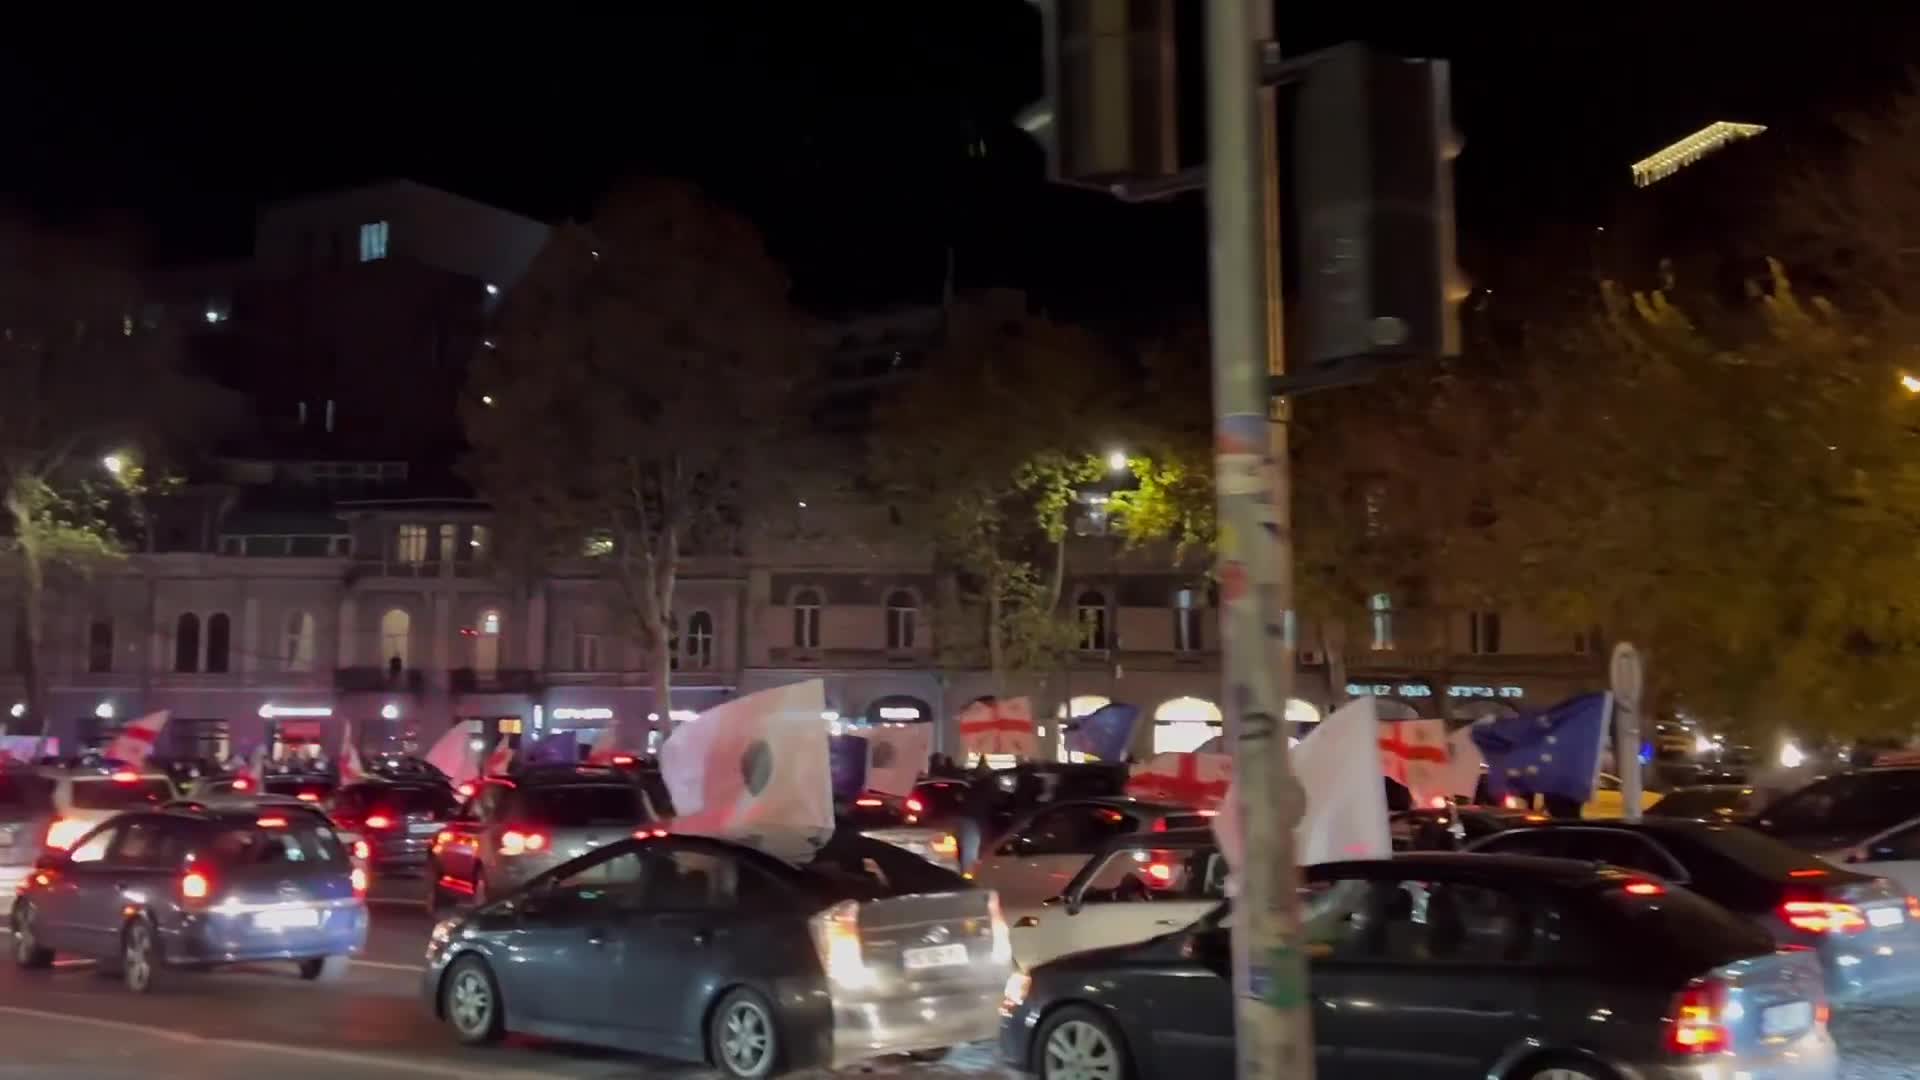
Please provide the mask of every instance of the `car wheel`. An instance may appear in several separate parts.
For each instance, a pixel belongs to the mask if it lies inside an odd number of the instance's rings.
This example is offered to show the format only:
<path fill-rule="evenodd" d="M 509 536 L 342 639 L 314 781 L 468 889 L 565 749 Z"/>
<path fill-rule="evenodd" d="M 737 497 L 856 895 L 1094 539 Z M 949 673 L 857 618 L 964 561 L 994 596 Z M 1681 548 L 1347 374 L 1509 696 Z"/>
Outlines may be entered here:
<path fill-rule="evenodd" d="M 1517 1080 L 1618 1080 L 1618 1074 L 1603 1065 L 1578 1058 L 1553 1058 L 1528 1062 L 1511 1075 Z"/>
<path fill-rule="evenodd" d="M 457 960 L 442 981 L 440 1001 L 441 1013 L 452 1026 L 462 1042 L 475 1045 L 495 1042 L 504 1033 L 504 1010 L 497 984 L 484 960 L 470 954 Z"/>
<path fill-rule="evenodd" d="M 344 977 L 348 969 L 349 963 L 348 957 L 341 955 L 308 958 L 299 961 L 299 975 L 305 981 L 335 982 Z"/>
<path fill-rule="evenodd" d="M 21 900 L 15 904 L 12 916 L 13 959 L 18 967 L 30 969 L 43 969 L 50 966 L 54 958 L 54 951 L 41 945 L 36 932 L 36 913 L 31 903 Z"/>
<path fill-rule="evenodd" d="M 124 986 L 136 993 L 151 993 L 164 982 L 162 971 L 163 963 L 159 942 L 152 923 L 144 918 L 136 918 L 127 923 L 123 935 L 120 967 Z"/>
<path fill-rule="evenodd" d="M 726 1076 L 740 1080 L 758 1080 L 773 1074 L 778 1063 L 781 1049 L 771 1007 L 761 995 L 749 989 L 739 988 L 728 993 L 714 1010 L 709 1022 L 708 1051 L 710 1062 Z"/>
<path fill-rule="evenodd" d="M 1042 1025 L 1036 1042 L 1034 1070 L 1042 1080 L 1125 1080 L 1132 1072 L 1123 1041 L 1110 1021 L 1093 1009 L 1082 1006 L 1070 1006 L 1055 1013 Z"/>

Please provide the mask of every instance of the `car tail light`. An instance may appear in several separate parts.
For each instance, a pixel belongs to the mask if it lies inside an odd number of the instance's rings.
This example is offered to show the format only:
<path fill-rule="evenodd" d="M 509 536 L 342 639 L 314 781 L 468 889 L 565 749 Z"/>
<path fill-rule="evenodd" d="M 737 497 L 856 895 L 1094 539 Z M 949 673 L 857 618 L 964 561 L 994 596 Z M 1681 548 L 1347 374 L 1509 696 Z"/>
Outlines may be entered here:
<path fill-rule="evenodd" d="M 353 892 L 356 897 L 365 897 L 369 889 L 369 880 L 366 869 L 356 866 L 351 869 L 349 877 Z"/>
<path fill-rule="evenodd" d="M 884 800 L 876 797 L 862 797 L 855 800 L 856 807 L 871 808 L 877 808 L 885 806 Z"/>
<path fill-rule="evenodd" d="M 1435 795 L 1430 801 L 1430 806 L 1435 809 L 1445 809 L 1449 804 L 1449 800 L 1446 796 L 1440 795 Z"/>
<path fill-rule="evenodd" d="M 848 900 L 835 904 L 812 916 L 808 923 L 823 970 L 831 983 L 850 989 L 869 988 L 877 981 L 876 974 L 865 962 L 858 928 L 859 902 Z"/>
<path fill-rule="evenodd" d="M 364 820 L 364 824 L 368 829 L 381 830 L 392 828 L 394 824 L 393 819 L 385 814 L 376 813 L 367 816 Z"/>
<path fill-rule="evenodd" d="M 1508 795 L 1503 800 L 1502 805 L 1508 809 L 1524 809 L 1528 808 L 1528 802 L 1520 797 L 1513 795 Z"/>
<path fill-rule="evenodd" d="M 139 774 L 130 770 L 118 770 L 110 773 L 110 779 L 115 782 L 122 783 L 136 783 L 139 779 Z"/>
<path fill-rule="evenodd" d="M 263 816 L 256 819 L 256 826 L 262 828 L 285 828 L 289 823 L 284 816 L 273 816 Z"/>
<path fill-rule="evenodd" d="M 1821 868 L 1797 868 L 1789 871 L 1789 877 L 1795 879 L 1822 878 L 1828 876 L 1828 871 Z"/>
<path fill-rule="evenodd" d="M 640 839 L 663 838 L 669 835 L 669 830 L 659 827 L 648 827 L 635 830 L 632 834 L 633 839 Z"/>
<path fill-rule="evenodd" d="M 211 882 L 207 875 L 197 870 L 189 870 L 179 878 L 179 892 L 183 899 L 191 901 L 203 901 L 211 894 Z"/>
<path fill-rule="evenodd" d="M 1154 833 L 1163 833 L 1168 831 L 1169 827 L 1166 818 L 1159 818 L 1154 821 L 1150 831 Z"/>
<path fill-rule="evenodd" d="M 1723 1021 L 1727 995 L 1725 985 L 1717 980 L 1709 979 L 1694 983 L 1676 997 L 1667 1024 L 1664 1043 L 1670 1052 L 1687 1055 L 1707 1055 L 1720 1053 L 1728 1049 L 1731 1041 L 1730 1033 Z"/>
<path fill-rule="evenodd" d="M 63 817 L 56 818 L 49 824 L 45 843 L 47 847 L 62 850 L 69 849 L 88 832 L 90 825 L 87 821 Z"/>
<path fill-rule="evenodd" d="M 925 812 L 925 804 L 917 797 L 908 797 L 905 801 L 905 808 L 910 814 L 918 815 Z"/>
<path fill-rule="evenodd" d="M 319 803 L 320 797 L 317 793 L 308 791 L 301 791 L 296 794 L 296 799 L 303 802 L 312 803 Z"/>
<path fill-rule="evenodd" d="M 369 843 L 364 839 L 356 839 L 353 844 L 352 849 L 352 854 L 354 858 L 362 860 L 368 860 L 371 856 L 371 849 Z"/>
<path fill-rule="evenodd" d="M 1779 907 L 1779 916 L 1794 929 L 1809 933 L 1851 934 L 1866 930 L 1868 923 L 1860 908 L 1848 903 L 1811 900 L 1790 900 Z"/>
<path fill-rule="evenodd" d="M 1831 1005 L 1823 999 L 1815 1005 L 1814 1018 L 1816 1024 L 1824 1026 L 1829 1022 L 1831 1015 Z"/>
<path fill-rule="evenodd" d="M 463 782 L 456 787 L 457 794 L 462 798 L 471 798 L 477 790 L 476 786 L 472 781 Z"/>
<path fill-rule="evenodd" d="M 1171 886 L 1174 876 L 1174 868 L 1166 862 L 1155 861 L 1147 864 L 1145 868 L 1148 883 L 1154 887 L 1163 888 Z"/>
<path fill-rule="evenodd" d="M 505 856 L 515 856 L 544 850 L 548 844 L 548 835 L 537 831 L 510 829 L 503 833 L 500 840 L 499 853 Z"/>
<path fill-rule="evenodd" d="M 1907 917 L 1911 920 L 1920 921 L 1920 898 L 1910 894 L 1905 897 L 1905 902 Z"/>
<path fill-rule="evenodd" d="M 1011 964 L 1013 960 L 1013 952 L 1009 926 L 1005 918 L 998 894 L 994 892 L 989 895 L 989 913 L 991 932 L 990 962 L 997 964 Z"/>
<path fill-rule="evenodd" d="M 1656 882 L 1641 880 L 1627 882 L 1622 888 L 1627 894 L 1638 897 L 1658 897 L 1666 894 L 1665 887 Z"/>
<path fill-rule="evenodd" d="M 617 767 L 631 766 L 635 764 L 636 760 L 632 754 L 614 754 L 610 759 L 610 764 Z"/>
<path fill-rule="evenodd" d="M 251 790 L 252 786 L 252 782 L 250 778 L 242 776 L 234 778 L 232 785 L 233 790 L 239 792 L 245 792 Z"/>

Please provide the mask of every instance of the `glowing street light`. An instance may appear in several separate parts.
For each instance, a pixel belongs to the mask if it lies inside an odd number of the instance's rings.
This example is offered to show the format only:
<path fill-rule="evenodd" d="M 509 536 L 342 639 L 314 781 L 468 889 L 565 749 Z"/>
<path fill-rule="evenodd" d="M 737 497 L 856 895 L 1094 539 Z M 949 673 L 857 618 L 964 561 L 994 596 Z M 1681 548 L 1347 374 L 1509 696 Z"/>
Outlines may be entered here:
<path fill-rule="evenodd" d="M 25 703 L 14 703 L 10 709 L 10 717 L 18 719 L 24 716 L 26 711 Z"/>
<path fill-rule="evenodd" d="M 102 459 L 102 465 L 110 473 L 117 477 L 122 474 L 126 466 L 126 460 L 120 453 L 107 454 Z"/>
<path fill-rule="evenodd" d="M 1920 378 L 1910 373 L 1902 372 L 1899 377 L 1899 382 L 1902 388 L 1911 394 L 1920 394 Z"/>
<path fill-rule="evenodd" d="M 1107 464 L 1110 471 L 1116 473 L 1126 472 L 1128 468 L 1128 455 L 1122 450 L 1111 450 L 1107 457 Z"/>

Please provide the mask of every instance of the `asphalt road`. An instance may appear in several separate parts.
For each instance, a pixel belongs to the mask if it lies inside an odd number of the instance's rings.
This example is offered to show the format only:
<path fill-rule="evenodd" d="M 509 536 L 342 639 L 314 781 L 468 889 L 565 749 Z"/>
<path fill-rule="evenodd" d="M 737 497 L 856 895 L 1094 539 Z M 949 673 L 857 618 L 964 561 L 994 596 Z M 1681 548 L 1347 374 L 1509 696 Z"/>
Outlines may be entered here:
<path fill-rule="evenodd" d="M 259 965 L 202 973 L 177 972 L 159 992 L 141 997 L 128 992 L 115 980 L 96 974 L 90 963 L 62 959 L 53 971 L 27 972 L 0 958 L 0 1076 L 116 1078 L 235 1078 L 284 1080 L 425 1077 L 470 1078 L 703 1078 L 715 1075 L 708 1070 L 579 1047 L 514 1038 L 496 1047 L 466 1048 L 426 1011 L 418 996 L 420 967 L 431 920 L 417 903 L 375 902 L 368 947 L 339 983 L 303 983 L 289 965 Z M 984 1048 L 966 1048 L 941 1067 L 884 1062 L 819 1076 L 854 1077 L 997 1075 Z"/>

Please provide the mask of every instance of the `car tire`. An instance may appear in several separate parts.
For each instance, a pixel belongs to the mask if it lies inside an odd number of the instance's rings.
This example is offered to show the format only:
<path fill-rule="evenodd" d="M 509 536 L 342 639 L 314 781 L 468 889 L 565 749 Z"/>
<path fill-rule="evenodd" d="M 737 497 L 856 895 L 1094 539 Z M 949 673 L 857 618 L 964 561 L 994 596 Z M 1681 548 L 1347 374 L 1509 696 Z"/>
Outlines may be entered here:
<path fill-rule="evenodd" d="M 1042 1080 L 1084 1076 L 1099 1077 L 1103 1080 L 1126 1080 L 1135 1074 L 1125 1043 L 1118 1030 L 1106 1016 L 1091 1007 L 1075 1005 L 1065 1007 L 1051 1014 L 1040 1027 L 1032 1049 L 1031 1072 Z"/>
<path fill-rule="evenodd" d="M 1546 1058 L 1538 1058 L 1525 1062 L 1508 1076 L 1513 1080 L 1620 1080 L 1617 1072 L 1599 1063 L 1579 1056 L 1555 1056 Z"/>
<path fill-rule="evenodd" d="M 461 1042 L 471 1045 L 482 1045 L 498 1041 L 504 1033 L 504 1004 L 497 983 L 485 961 L 475 954 L 459 957 L 450 967 L 441 982 L 439 1006 L 441 1015 L 453 1028 Z"/>
<path fill-rule="evenodd" d="M 129 920 L 124 927 L 121 939 L 120 974 L 124 986 L 133 993 L 148 994 L 156 992 L 165 985 L 165 964 L 162 948 L 157 930 L 151 920 L 140 917 Z"/>
<path fill-rule="evenodd" d="M 336 982 L 343 979 L 349 968 L 349 958 L 342 954 L 302 959 L 298 963 L 299 977 L 305 981 Z"/>
<path fill-rule="evenodd" d="M 54 958 L 53 950 L 40 945 L 35 929 L 35 913 L 32 903 L 23 900 L 16 903 L 11 916 L 13 958 L 16 966 L 27 969 L 44 969 L 50 967 Z"/>
<path fill-rule="evenodd" d="M 734 989 L 723 996 L 710 1015 L 708 1023 L 707 1048 L 709 1063 L 731 1080 L 759 1080 L 777 1074 L 783 1052 L 773 1009 L 762 995 L 745 987 Z"/>

